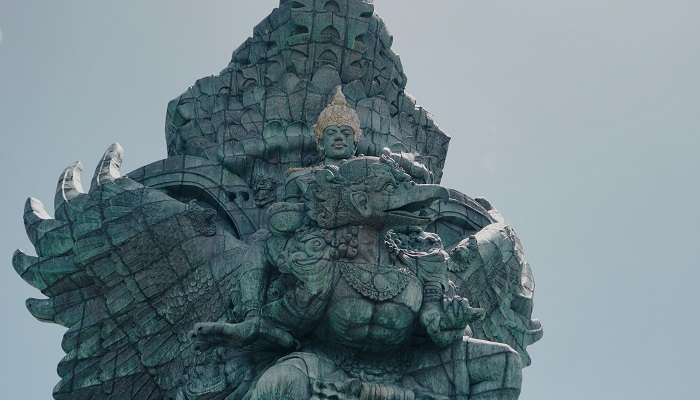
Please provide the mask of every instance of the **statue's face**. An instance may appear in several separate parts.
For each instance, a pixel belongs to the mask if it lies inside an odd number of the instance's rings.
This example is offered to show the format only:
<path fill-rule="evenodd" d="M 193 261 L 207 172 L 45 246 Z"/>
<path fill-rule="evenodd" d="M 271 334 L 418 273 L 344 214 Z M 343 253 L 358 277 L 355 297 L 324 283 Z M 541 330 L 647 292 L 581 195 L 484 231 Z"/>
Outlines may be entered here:
<path fill-rule="evenodd" d="M 347 159 L 353 157 L 356 151 L 356 146 L 353 129 L 349 126 L 343 125 L 344 126 L 330 125 L 323 132 L 320 144 L 321 149 L 326 159 L 337 160 Z"/>

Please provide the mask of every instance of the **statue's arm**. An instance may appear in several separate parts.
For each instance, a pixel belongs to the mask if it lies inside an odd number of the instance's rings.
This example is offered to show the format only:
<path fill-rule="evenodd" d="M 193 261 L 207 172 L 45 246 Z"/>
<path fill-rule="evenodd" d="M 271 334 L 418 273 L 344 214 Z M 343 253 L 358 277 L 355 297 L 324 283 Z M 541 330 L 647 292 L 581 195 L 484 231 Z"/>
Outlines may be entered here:
<path fill-rule="evenodd" d="M 298 338 L 305 336 L 317 327 L 318 323 L 322 318 L 331 296 L 332 291 L 330 287 L 320 292 L 312 293 L 308 290 L 302 282 L 299 281 L 279 299 L 273 301 L 265 305 L 262 310 L 262 317 L 273 324 L 282 328 L 289 332 L 294 336 Z"/>
<path fill-rule="evenodd" d="M 285 269 L 284 265 L 271 261 L 279 258 L 279 254 L 287 245 L 287 238 L 280 235 L 273 234 L 269 236 L 261 235 L 260 240 L 251 242 L 250 250 L 246 253 L 245 270 L 240 276 L 241 295 L 236 314 L 243 319 L 239 322 L 218 322 L 197 324 L 191 335 L 201 350 L 213 347 L 229 347 L 255 349 L 268 348 L 276 348 L 289 349 L 298 347 L 298 339 L 306 335 L 315 328 L 323 313 L 330 298 L 333 273 L 332 263 L 320 260 L 308 276 L 301 276 Z M 293 281 L 282 288 L 282 295 L 278 298 L 266 299 L 271 273 L 274 268 L 282 273 L 283 281 Z"/>
<path fill-rule="evenodd" d="M 415 160 L 415 155 L 410 153 L 394 153 L 385 148 L 384 151 L 384 155 L 396 161 L 400 167 L 410 175 L 416 183 L 423 184 L 431 184 L 435 183 L 434 175 L 425 165 Z"/>
<path fill-rule="evenodd" d="M 432 341 L 439 346 L 447 346 L 452 341 L 452 337 L 446 334 L 446 331 L 455 329 L 446 326 L 446 320 L 444 303 L 445 299 L 445 288 L 447 280 L 446 253 L 443 251 L 438 251 L 431 254 L 422 254 L 418 257 L 413 259 L 416 264 L 416 272 L 423 286 L 423 301 L 419 315 L 419 321 Z M 466 326 L 466 322 L 462 328 L 463 330 Z"/>
<path fill-rule="evenodd" d="M 253 299 L 243 321 L 235 323 L 218 322 L 197 324 L 192 332 L 192 336 L 198 349 L 205 350 L 214 347 L 230 347 L 254 350 L 274 348 L 281 349 L 293 349 L 299 347 L 299 339 L 305 336 L 317 326 L 318 321 L 322 318 L 331 293 L 331 289 L 311 294 L 300 281 L 288 288 L 284 295 L 280 298 L 258 307 L 260 296 Z M 258 284 L 257 277 L 254 283 Z M 262 275 L 266 271 L 260 271 Z"/>
<path fill-rule="evenodd" d="M 448 299 L 446 289 L 448 280 L 447 273 L 447 255 L 443 250 L 417 259 L 417 273 L 423 284 L 423 302 L 420 312 L 419 320 L 428 335 L 437 346 L 444 347 L 463 337 L 469 323 L 483 317 L 484 310 L 471 307 L 467 299 L 456 296 Z"/>
<path fill-rule="evenodd" d="M 256 233 L 250 242 L 250 246 L 244 256 L 244 260 L 242 266 L 242 271 L 239 277 L 240 283 L 240 298 L 237 303 L 234 299 L 234 308 L 237 319 L 245 319 L 251 316 L 259 315 L 263 305 L 269 283 L 270 270 L 271 266 L 267 258 L 265 244 L 271 237 L 270 233 L 264 229 Z"/>

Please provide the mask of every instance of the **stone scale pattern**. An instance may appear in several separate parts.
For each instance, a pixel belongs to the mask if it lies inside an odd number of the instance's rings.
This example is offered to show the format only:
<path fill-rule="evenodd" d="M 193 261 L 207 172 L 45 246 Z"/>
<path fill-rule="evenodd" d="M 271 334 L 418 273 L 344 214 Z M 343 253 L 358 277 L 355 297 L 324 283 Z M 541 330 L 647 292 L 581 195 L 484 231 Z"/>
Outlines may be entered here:
<path fill-rule="evenodd" d="M 174 399 L 178 400 L 297 399 L 517 399 L 520 388 L 520 368 L 531 363 L 526 347 L 542 338 L 542 324 L 531 318 L 535 283 L 517 234 L 489 202 L 438 186 L 450 140 L 404 91 L 406 80 L 399 58 L 391 50 L 392 39 L 370 2 L 359 0 L 282 0 L 279 8 L 256 27 L 253 36 L 235 51 L 231 63 L 220 75 L 202 79 L 167 106 L 166 135 L 169 157 L 122 175 L 123 149 L 117 144 L 110 146 L 99 162 L 88 191 L 82 187 L 80 163 L 72 164 L 60 175 L 55 196 L 55 216 L 51 217 L 38 199 L 27 200 L 23 220 L 37 256 L 17 251 L 11 261 L 18 274 L 47 297 L 27 300 L 28 310 L 39 320 L 68 327 L 62 345 L 66 355 L 57 368 L 61 380 L 53 392 L 56 400 Z M 353 134 L 357 153 L 330 165 L 314 132 L 315 122 L 336 91 L 358 112 L 363 135 Z M 368 332 L 370 339 L 355 336 L 354 324 Z"/>
<path fill-rule="evenodd" d="M 435 174 L 437 183 L 441 177 L 450 139 L 435 124 L 425 109 L 416 105 L 415 100 L 405 92 L 406 79 L 400 59 L 391 49 L 393 40 L 384 23 L 374 12 L 374 6 L 369 2 L 353 0 L 287 0 L 255 27 L 253 36 L 234 52 L 231 62 L 219 75 L 201 79 L 183 94 L 169 104 L 166 120 L 166 135 L 169 155 L 192 155 L 226 163 L 251 184 L 256 176 L 282 176 L 288 168 L 310 166 L 318 162 L 313 127 L 321 111 L 328 103 L 335 87 L 341 85 L 346 96 L 359 113 L 364 136 L 358 148 L 359 154 L 379 156 L 385 147 L 397 152 L 412 153 Z"/>

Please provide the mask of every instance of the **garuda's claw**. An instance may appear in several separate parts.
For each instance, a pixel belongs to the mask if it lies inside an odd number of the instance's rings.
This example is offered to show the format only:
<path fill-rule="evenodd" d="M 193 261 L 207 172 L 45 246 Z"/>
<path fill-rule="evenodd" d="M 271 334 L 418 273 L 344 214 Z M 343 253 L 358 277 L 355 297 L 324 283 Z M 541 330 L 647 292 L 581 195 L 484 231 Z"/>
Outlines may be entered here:
<path fill-rule="evenodd" d="M 32 286 L 42 291 L 53 286 L 69 276 L 79 272 L 79 267 L 74 264 L 71 256 L 64 256 L 60 257 L 54 256 L 46 258 L 42 258 L 28 255 L 17 249 L 12 259 L 12 263 L 15 270 L 21 277 L 24 280 Z M 39 318 L 45 321 L 46 318 Z"/>
<path fill-rule="evenodd" d="M 81 178 L 81 173 L 83 169 L 82 164 L 78 161 L 67 167 L 60 176 L 58 182 L 54 202 L 55 210 L 59 210 L 63 205 L 84 193 Z"/>
<path fill-rule="evenodd" d="M 37 299 L 31 298 L 26 300 L 26 307 L 33 316 L 40 321 L 44 322 L 53 323 L 61 323 L 66 321 L 57 320 L 57 315 L 56 310 L 53 299 Z"/>
<path fill-rule="evenodd" d="M 12 265 L 18 275 L 20 275 L 23 279 L 28 280 L 31 285 L 41 290 L 45 288 L 43 280 L 39 279 L 41 277 L 35 277 L 33 273 L 32 267 L 39 263 L 39 258 L 32 256 L 26 254 L 20 250 L 16 250 L 12 259 Z"/>
<path fill-rule="evenodd" d="M 35 198 L 31 197 L 26 200 L 24 210 L 24 222 L 26 227 L 27 227 L 39 224 L 47 220 L 51 220 L 51 216 L 49 214 L 46 210 L 42 202 Z"/>
<path fill-rule="evenodd" d="M 24 221 L 25 227 L 28 237 L 34 246 L 39 256 L 49 257 L 61 255 L 72 249 L 73 241 L 69 226 L 66 222 L 52 219 L 40 201 L 34 198 L 30 198 L 25 202 L 24 217 Z"/>
<path fill-rule="evenodd" d="M 124 151 L 123 147 L 119 143 L 114 143 L 108 147 L 97 166 L 91 185 L 91 190 L 95 189 L 104 183 L 111 182 L 121 177 L 121 167 L 123 159 Z"/>

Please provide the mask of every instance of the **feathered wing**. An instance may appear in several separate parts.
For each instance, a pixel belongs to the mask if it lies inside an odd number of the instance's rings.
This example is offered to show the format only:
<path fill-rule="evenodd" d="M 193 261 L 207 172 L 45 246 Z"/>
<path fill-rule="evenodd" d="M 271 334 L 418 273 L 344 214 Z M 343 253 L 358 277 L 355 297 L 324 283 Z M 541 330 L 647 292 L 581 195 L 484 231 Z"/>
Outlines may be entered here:
<path fill-rule="evenodd" d="M 54 391 L 55 399 L 149 399 L 224 398 L 233 391 L 244 393 L 247 386 L 254 377 L 258 361 L 246 354 L 227 354 L 225 358 L 215 351 L 201 353 L 195 351 L 188 334 L 195 322 L 227 320 L 230 316 L 232 298 L 238 290 L 236 274 L 246 246 L 224 227 L 214 210 L 191 203 L 186 204 L 120 175 L 122 148 L 113 144 L 99 163 L 88 194 L 84 193 L 80 180 L 80 164 L 72 165 L 61 175 L 55 201 L 56 218 L 51 218 L 38 200 L 28 199 L 24 215 L 27 233 L 37 252 L 36 257 L 17 251 L 13 258 L 13 265 L 22 278 L 45 294 L 47 299 L 29 299 L 26 306 L 37 319 L 68 327 L 62 345 L 66 355 L 57 368 L 61 379 Z"/>
<path fill-rule="evenodd" d="M 530 364 L 530 358 L 526 348 L 540 339 L 543 333 L 541 322 L 531 319 L 533 305 L 534 279 L 530 267 L 525 258 L 522 245 L 513 228 L 502 222 L 501 218 L 494 209 L 490 214 L 500 221 L 489 225 L 458 244 L 450 253 L 449 267 L 451 280 L 455 285 L 456 292 L 470 301 L 472 306 L 484 309 L 486 314 L 483 319 L 470 324 L 474 337 L 491 341 L 508 344 L 522 356 L 524 366 Z"/>

